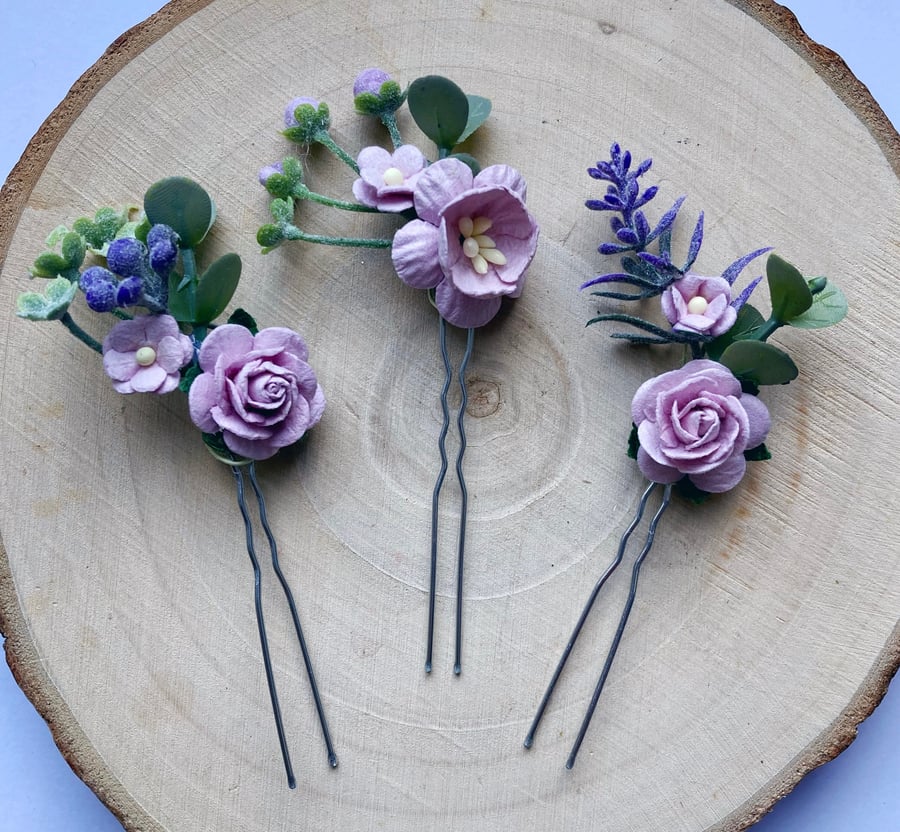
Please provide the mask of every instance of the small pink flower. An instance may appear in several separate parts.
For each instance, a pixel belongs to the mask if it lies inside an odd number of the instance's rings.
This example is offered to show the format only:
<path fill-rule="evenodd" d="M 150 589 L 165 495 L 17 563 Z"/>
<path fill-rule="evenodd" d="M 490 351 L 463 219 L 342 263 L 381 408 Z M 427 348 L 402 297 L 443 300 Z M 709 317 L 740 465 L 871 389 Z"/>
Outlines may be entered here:
<path fill-rule="evenodd" d="M 360 178 L 353 183 L 353 194 L 360 203 L 387 212 L 401 212 L 413 207 L 413 192 L 415 185 L 427 163 L 425 157 L 416 147 L 407 144 L 399 147 L 392 153 L 378 146 L 366 147 L 359 153 L 357 161 L 360 171 Z"/>
<path fill-rule="evenodd" d="M 103 362 L 105 371 L 113 381 L 114 390 L 121 393 L 152 392 L 161 394 L 170 392 L 178 386 L 180 379 L 180 369 L 191 360 L 193 349 L 190 338 L 180 332 L 177 322 L 171 315 L 145 315 L 117 323 L 103 341 Z"/>
<path fill-rule="evenodd" d="M 745 473 L 746 463 L 743 452 L 763 444 L 770 427 L 770 418 L 766 405 L 755 396 L 742 393 L 741 386 L 729 369 L 714 361 L 701 359 L 688 362 L 682 368 L 662 374 L 645 382 L 637 391 L 632 402 L 632 419 L 637 427 L 640 446 L 637 457 L 639 468 L 650 481 L 672 484 L 687 475 L 697 488 L 710 492 L 725 492 L 736 486 Z"/>
<path fill-rule="evenodd" d="M 518 297 L 524 289 L 524 275 L 536 251 L 538 226 L 525 207 L 526 185 L 520 174 L 507 165 L 492 165 L 473 176 L 471 169 L 459 160 L 448 158 L 430 165 L 419 177 L 414 190 L 414 206 L 418 217 L 397 231 L 393 239 L 392 258 L 397 275 L 410 286 L 425 289 L 434 288 L 437 309 L 448 322 L 463 328 L 483 326 L 498 313 L 502 296 Z"/>
<path fill-rule="evenodd" d="M 731 285 L 723 277 L 705 277 L 689 273 L 670 285 L 661 295 L 662 310 L 673 329 L 699 333 L 717 337 L 731 328 L 736 320 L 737 312 L 731 305 Z"/>
<path fill-rule="evenodd" d="M 314 372 L 307 362 L 308 352 L 305 342 L 298 334 L 287 328 L 267 328 L 254 335 L 243 326 L 228 324 L 215 328 L 203 342 L 197 358 L 203 373 L 194 380 L 189 393 L 190 414 L 194 423 L 205 433 L 222 433 L 225 444 L 236 454 L 251 459 L 265 459 L 300 439 L 307 430 L 319 421 L 325 406 L 325 399 Z"/>

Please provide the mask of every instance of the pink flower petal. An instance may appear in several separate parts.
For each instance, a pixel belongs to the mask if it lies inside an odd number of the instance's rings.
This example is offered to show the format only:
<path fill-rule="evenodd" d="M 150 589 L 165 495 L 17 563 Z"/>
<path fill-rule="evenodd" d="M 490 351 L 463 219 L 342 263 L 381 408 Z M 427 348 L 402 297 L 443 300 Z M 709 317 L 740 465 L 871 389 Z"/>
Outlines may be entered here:
<path fill-rule="evenodd" d="M 394 235 L 391 254 L 394 267 L 401 280 L 415 288 L 426 289 L 435 287 L 444 277 L 438 258 L 439 233 L 437 227 L 421 220 L 412 220 L 398 230 Z"/>
<path fill-rule="evenodd" d="M 213 374 L 205 373 L 198 376 L 191 385 L 189 393 L 189 410 L 191 421 L 202 431 L 208 433 L 215 433 L 219 430 L 218 426 L 211 416 L 211 409 L 217 405 L 218 393 Z"/>
<path fill-rule="evenodd" d="M 766 405 L 756 396 L 745 394 L 740 396 L 740 402 L 748 416 L 749 424 L 745 450 L 753 449 L 765 441 L 771 426 L 771 418 Z"/>
<path fill-rule="evenodd" d="M 168 375 L 164 369 L 156 364 L 145 367 L 140 367 L 131 378 L 130 382 L 135 392 L 154 392 L 164 384 Z"/>
<path fill-rule="evenodd" d="M 713 493 L 723 493 L 735 487 L 741 480 L 746 470 L 746 462 L 742 453 L 736 453 L 718 466 L 707 472 L 690 474 L 690 479 L 697 488 Z"/>
<path fill-rule="evenodd" d="M 435 298 L 436 306 L 444 319 L 451 324 L 463 328 L 473 328 L 485 325 L 496 315 L 500 308 L 501 300 L 498 296 L 485 299 L 473 298 L 458 291 L 449 280 L 444 280 L 436 287 Z"/>
<path fill-rule="evenodd" d="M 156 363 L 168 373 L 177 373 L 181 368 L 190 361 L 193 351 L 190 338 L 180 333 L 177 337 L 165 336 L 158 341 L 156 348 Z"/>
<path fill-rule="evenodd" d="M 288 328 L 280 327 L 270 327 L 260 331 L 253 339 L 253 350 L 277 350 L 286 352 L 304 361 L 308 358 L 308 348 L 305 341 L 299 334 Z"/>
<path fill-rule="evenodd" d="M 198 359 L 201 369 L 208 373 L 214 371 L 220 358 L 226 366 L 233 361 L 240 361 L 244 355 L 252 350 L 254 345 L 254 336 L 245 327 L 235 324 L 226 324 L 213 329 L 205 338 L 200 349 Z"/>
<path fill-rule="evenodd" d="M 458 159 L 447 158 L 436 162 L 426 168 L 417 181 L 414 193 L 414 202 L 417 215 L 422 220 L 434 226 L 439 224 L 441 212 L 449 202 L 472 188 L 474 178 L 470 168 Z"/>
<path fill-rule="evenodd" d="M 670 466 L 663 465 L 657 462 L 641 447 L 638 451 L 637 458 L 637 462 L 640 470 L 645 477 L 652 482 L 663 483 L 673 483 L 678 481 L 683 478 L 684 474 Z"/>
<path fill-rule="evenodd" d="M 120 352 L 114 349 L 108 349 L 104 352 L 103 359 L 103 363 L 104 369 L 108 376 L 115 381 L 127 381 L 136 373 L 139 366 L 135 357 L 135 351 L 125 352 Z"/>
<path fill-rule="evenodd" d="M 474 177 L 474 186 L 479 189 L 488 186 L 499 186 L 507 189 L 517 196 L 523 203 L 526 199 L 527 189 L 524 177 L 515 169 L 507 165 L 499 164 L 486 167 Z"/>

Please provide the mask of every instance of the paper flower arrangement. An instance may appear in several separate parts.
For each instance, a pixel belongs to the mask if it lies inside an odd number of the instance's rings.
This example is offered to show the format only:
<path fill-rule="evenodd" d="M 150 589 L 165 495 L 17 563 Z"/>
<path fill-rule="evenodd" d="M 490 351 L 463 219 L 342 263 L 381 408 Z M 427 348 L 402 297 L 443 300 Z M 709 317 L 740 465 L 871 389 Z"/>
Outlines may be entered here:
<path fill-rule="evenodd" d="M 253 538 L 253 527 L 244 494 L 246 470 L 272 556 L 272 565 L 290 607 L 331 765 L 337 762 L 293 595 L 280 566 L 276 543 L 268 521 L 254 465 L 301 439 L 321 418 L 326 402 L 301 336 L 288 328 L 274 327 L 260 330 L 248 312 L 237 309 L 223 325 L 215 322 L 231 301 L 241 275 L 241 258 L 227 253 L 199 271 L 198 249 L 215 221 L 215 206 L 205 190 L 192 180 L 175 176 L 156 183 L 145 193 L 142 215 L 132 219 L 137 210 L 101 208 L 93 218 L 76 219 L 71 230 L 61 226 L 48 237 L 49 250 L 37 258 L 31 274 L 49 279 L 45 292 L 19 295 L 16 314 L 30 320 L 59 321 L 82 342 L 102 355 L 104 369 L 117 392 L 167 394 L 178 390 L 188 394 L 190 415 L 209 451 L 232 470 L 254 576 L 254 602 L 266 675 L 289 787 L 296 785 L 281 716 L 263 614 L 260 569 Z M 89 310 L 114 319 L 101 344 L 76 322 L 69 311 L 80 293 Z"/>
<path fill-rule="evenodd" d="M 847 312 L 847 302 L 839 288 L 824 277 L 804 278 L 795 267 L 771 253 L 765 265 L 772 312 L 767 318 L 748 301 L 763 277 L 757 277 L 736 293 L 733 288 L 744 267 L 771 249 L 762 248 L 741 257 L 717 276 L 701 276 L 690 271 L 702 245 L 704 220 L 702 212 L 694 227 L 683 267 L 673 264 L 672 231 L 685 197 L 680 197 L 653 227 L 642 209 L 659 193 L 656 185 L 641 191 L 640 178 L 652 167 L 649 158 L 632 170 L 632 155 L 613 143 L 610 158 L 587 170 L 592 178 L 609 183 L 604 197 L 586 201 L 588 209 L 610 212 L 614 241 L 599 245 L 600 254 L 620 256 L 621 271 L 602 274 L 584 283 L 582 288 L 617 285 L 628 291 L 604 288 L 592 293 L 600 298 L 639 303 L 643 310 L 657 301 L 662 324 L 622 312 L 606 312 L 593 317 L 588 323 L 613 322 L 629 325 L 632 330 L 614 332 L 611 337 L 648 345 L 676 345 L 690 357 L 682 366 L 650 379 L 638 388 L 631 403 L 632 430 L 627 449 L 649 484 L 640 499 L 636 514 L 621 538 L 615 558 L 594 586 L 548 686 L 526 738 L 524 747 L 529 748 L 575 643 L 604 583 L 623 560 L 627 543 L 642 518 L 652 493 L 662 485 L 662 500 L 649 525 L 645 542 L 634 562 L 629 593 L 590 703 L 565 766 L 572 769 L 613 663 L 635 599 L 641 565 L 651 550 L 659 522 L 675 490 L 696 504 L 738 486 L 750 463 L 772 458 L 765 442 L 772 426 L 769 411 L 758 395 L 762 386 L 790 383 L 799 373 L 788 353 L 767 341 L 779 328 L 818 329 L 840 322 Z"/>
<path fill-rule="evenodd" d="M 438 312 L 440 348 L 446 376 L 440 396 L 444 422 L 438 440 L 441 465 L 433 492 L 429 613 L 425 669 L 432 671 L 439 498 L 448 466 L 445 442 L 451 420 L 446 396 L 453 377 L 446 336 L 447 323 L 468 330 L 467 347 L 457 372 L 462 396 L 457 423 L 461 442 L 455 467 L 462 495 L 458 545 L 455 673 L 461 672 L 461 610 L 467 495 L 462 465 L 466 442 L 464 421 L 467 398 L 465 372 L 474 347 L 474 330 L 494 320 L 504 300 L 520 297 L 537 244 L 538 226 L 526 207 L 526 183 L 518 171 L 502 163 L 482 168 L 477 159 L 457 149 L 488 117 L 492 106 L 486 98 L 466 94 L 453 82 L 437 75 L 418 78 L 405 90 L 382 70 L 372 68 L 360 73 L 353 88 L 356 111 L 380 119 L 389 134 L 392 147 L 364 147 L 355 158 L 338 146 L 329 131 L 331 120 L 328 105 L 307 97 L 292 99 L 285 111 L 283 136 L 302 147 L 315 143 L 323 145 L 352 170 L 354 203 L 310 191 L 300 159 L 291 155 L 260 170 L 259 179 L 271 196 L 270 210 L 274 221 L 260 227 L 257 238 L 265 253 L 290 240 L 349 247 L 389 248 L 396 276 L 411 287 L 425 291 Z M 347 211 L 395 215 L 399 226 L 390 238 L 332 237 L 306 233 L 297 226 L 295 217 L 305 202 Z M 396 114 L 405 102 L 419 130 L 436 145 L 436 158 L 429 159 L 421 149 L 403 142 Z"/>

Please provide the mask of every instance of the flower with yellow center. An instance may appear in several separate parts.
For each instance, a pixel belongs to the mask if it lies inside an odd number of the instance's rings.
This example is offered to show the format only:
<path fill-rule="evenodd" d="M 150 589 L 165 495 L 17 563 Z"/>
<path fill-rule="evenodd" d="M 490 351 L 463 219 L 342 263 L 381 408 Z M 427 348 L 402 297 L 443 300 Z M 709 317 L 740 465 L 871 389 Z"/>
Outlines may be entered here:
<path fill-rule="evenodd" d="M 473 217 L 463 216 L 458 222 L 458 228 L 462 238 L 462 251 L 471 261 L 472 266 L 476 273 L 483 275 L 487 274 L 489 264 L 500 265 L 505 265 L 507 260 L 504 254 L 497 249 L 495 241 L 484 233 L 493 225 L 491 218 L 483 216 Z"/>

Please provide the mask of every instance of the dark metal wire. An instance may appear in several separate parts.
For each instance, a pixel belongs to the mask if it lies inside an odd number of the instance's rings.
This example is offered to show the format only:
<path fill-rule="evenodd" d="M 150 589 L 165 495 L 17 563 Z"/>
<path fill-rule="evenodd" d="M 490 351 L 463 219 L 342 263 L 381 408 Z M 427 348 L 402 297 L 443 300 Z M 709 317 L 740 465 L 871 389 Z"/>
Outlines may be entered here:
<path fill-rule="evenodd" d="M 673 485 L 670 483 L 665 486 L 661 503 L 649 526 L 646 542 L 633 566 L 629 593 L 615 634 L 596 687 L 575 742 L 566 762 L 566 768 L 571 770 L 592 718 L 620 643 L 636 596 L 640 569 L 642 564 L 652 547 L 657 526 L 670 501 Z"/>
<path fill-rule="evenodd" d="M 461 390 L 461 402 L 457 422 L 460 444 L 456 462 L 456 470 L 461 492 L 461 502 L 458 546 L 455 651 L 454 673 L 458 676 L 461 672 L 462 612 L 464 559 L 465 536 L 466 531 L 468 494 L 462 466 L 467 443 L 464 422 L 468 398 L 465 374 L 473 349 L 474 339 L 474 328 L 468 328 L 466 351 L 459 368 L 458 377 Z"/>
<path fill-rule="evenodd" d="M 432 669 L 436 589 L 439 497 L 448 467 L 448 459 L 446 449 L 446 439 L 449 429 L 450 420 L 447 396 L 452 377 L 452 372 L 446 338 L 446 321 L 439 315 L 439 324 L 440 346 L 445 369 L 445 378 L 440 397 L 443 416 L 443 422 L 438 444 L 441 461 L 441 467 L 433 491 L 432 502 L 431 551 L 427 646 L 425 672 L 430 673 Z"/>
<path fill-rule="evenodd" d="M 254 572 L 254 603 L 267 681 L 281 750 L 289 787 L 293 789 L 297 787 L 286 739 L 280 706 L 278 700 L 264 619 L 261 595 L 261 575 L 259 562 L 255 551 L 252 525 L 244 495 L 244 486 L 242 468 L 234 464 L 231 468 L 236 482 L 238 504 L 244 521 L 247 549 Z"/>
<path fill-rule="evenodd" d="M 576 641 L 603 585 L 621 563 L 630 536 L 642 518 L 649 498 L 657 484 L 651 483 L 641 497 L 635 516 L 621 537 L 616 556 L 596 583 L 586 603 L 567 643 L 560 660 L 542 699 L 524 742 L 525 749 L 532 747 L 535 734 Z"/>
<path fill-rule="evenodd" d="M 292 591 L 281 568 L 274 536 L 268 522 L 265 501 L 257 480 L 254 463 L 250 463 L 248 470 L 251 484 L 258 503 L 260 520 L 270 547 L 273 568 L 284 592 L 292 617 L 296 633 L 301 649 L 316 709 L 321 726 L 327 751 L 329 764 L 337 768 L 338 762 L 333 746 L 310 656 L 301 626 L 298 612 Z"/>

